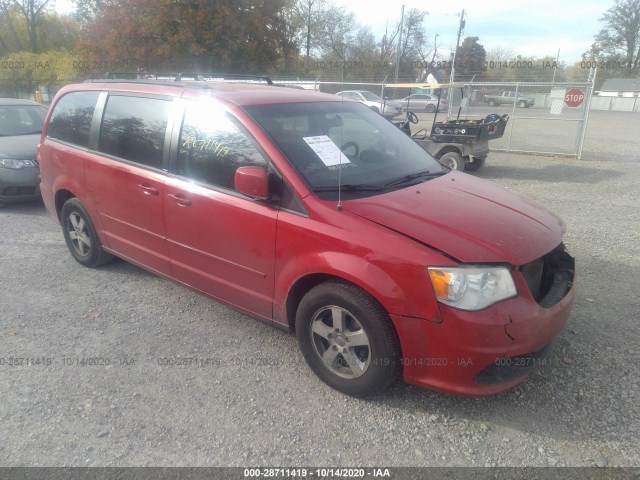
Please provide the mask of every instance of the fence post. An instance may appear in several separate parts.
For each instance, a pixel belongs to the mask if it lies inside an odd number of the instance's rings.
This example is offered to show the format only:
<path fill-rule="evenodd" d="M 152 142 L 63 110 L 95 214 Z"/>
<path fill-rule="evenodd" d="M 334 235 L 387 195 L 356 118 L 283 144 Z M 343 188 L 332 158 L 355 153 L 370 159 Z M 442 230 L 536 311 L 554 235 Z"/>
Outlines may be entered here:
<path fill-rule="evenodd" d="M 515 111 L 519 89 L 520 84 L 516 82 L 516 87 L 514 95 L 513 105 L 512 108 L 512 114 L 510 120 L 510 127 L 508 140 L 507 147 L 507 151 L 511 151 L 511 143 L 513 131 L 513 127 L 515 120 Z"/>
<path fill-rule="evenodd" d="M 591 70 L 592 77 L 590 78 L 590 82 L 587 86 L 587 92 L 588 92 L 586 105 L 585 106 L 585 112 L 584 117 L 582 123 L 582 130 L 579 137 L 579 141 L 577 153 L 577 159 L 581 159 L 586 133 L 591 103 L 595 84 L 595 80 L 597 71 L 597 67 Z"/>

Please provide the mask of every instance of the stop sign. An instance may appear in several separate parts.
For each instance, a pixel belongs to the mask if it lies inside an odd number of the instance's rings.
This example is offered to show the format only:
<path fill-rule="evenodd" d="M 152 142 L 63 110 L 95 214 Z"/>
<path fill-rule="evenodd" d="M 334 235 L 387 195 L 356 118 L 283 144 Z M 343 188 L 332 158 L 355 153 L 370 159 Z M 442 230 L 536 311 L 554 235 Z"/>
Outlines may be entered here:
<path fill-rule="evenodd" d="M 576 107 L 582 104 L 584 100 L 584 91 L 579 88 L 570 88 L 566 93 L 564 99 L 565 104 L 569 107 Z"/>

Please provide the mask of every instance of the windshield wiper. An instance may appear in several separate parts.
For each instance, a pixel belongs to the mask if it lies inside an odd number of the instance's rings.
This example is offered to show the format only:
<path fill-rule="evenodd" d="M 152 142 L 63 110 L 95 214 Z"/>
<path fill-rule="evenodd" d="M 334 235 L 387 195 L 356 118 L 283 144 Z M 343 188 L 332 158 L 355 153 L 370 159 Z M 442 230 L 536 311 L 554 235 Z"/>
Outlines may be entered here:
<path fill-rule="evenodd" d="M 449 173 L 446 171 L 432 172 L 428 171 L 424 171 L 406 175 L 398 179 L 388 183 L 384 184 L 383 187 L 393 187 L 402 185 L 407 184 L 415 180 L 423 178 L 425 179 L 430 178 L 434 178 Z"/>
<path fill-rule="evenodd" d="M 385 187 L 376 185 L 362 184 L 344 184 L 340 186 L 322 186 L 313 188 L 313 191 L 318 192 L 345 191 L 350 192 L 379 191 L 383 191 Z"/>

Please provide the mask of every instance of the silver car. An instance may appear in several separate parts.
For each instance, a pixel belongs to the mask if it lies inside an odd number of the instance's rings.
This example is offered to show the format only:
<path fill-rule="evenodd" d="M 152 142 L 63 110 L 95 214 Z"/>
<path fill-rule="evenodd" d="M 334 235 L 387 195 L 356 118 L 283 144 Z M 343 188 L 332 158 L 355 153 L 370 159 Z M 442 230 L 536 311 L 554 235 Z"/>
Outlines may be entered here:
<path fill-rule="evenodd" d="M 36 158 L 38 145 L 45 117 L 48 109 L 34 101 L 0 98 L 0 204 L 36 199 L 40 197 L 39 184 L 40 178 L 38 164 Z"/>
<path fill-rule="evenodd" d="M 400 102 L 404 110 L 418 112 L 424 111 L 429 112 L 435 112 L 437 107 L 440 112 L 446 110 L 448 106 L 448 100 L 441 98 L 438 106 L 438 97 L 434 95 L 424 94 L 412 94 L 400 100 Z"/>
<path fill-rule="evenodd" d="M 373 110 L 387 118 L 392 118 L 402 114 L 402 105 L 394 101 L 384 100 L 379 96 L 369 91 L 361 90 L 351 90 L 339 92 L 336 95 L 355 100 L 365 104 Z"/>

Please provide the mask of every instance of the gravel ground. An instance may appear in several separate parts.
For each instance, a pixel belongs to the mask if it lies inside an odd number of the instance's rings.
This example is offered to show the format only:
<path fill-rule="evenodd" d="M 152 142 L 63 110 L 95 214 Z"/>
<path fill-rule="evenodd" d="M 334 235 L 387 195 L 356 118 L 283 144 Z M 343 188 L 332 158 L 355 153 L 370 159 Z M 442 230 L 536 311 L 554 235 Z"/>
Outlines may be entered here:
<path fill-rule="evenodd" d="M 49 219 L 40 203 L 0 207 L 0 339 L 0 393 L 0 466 L 194 466 L 301 465 L 336 466 L 640 466 L 640 339 L 638 287 L 640 283 L 640 162 L 625 143 L 621 155 L 602 154 L 607 139 L 589 139 L 584 160 L 492 153 L 485 167 L 477 175 L 539 200 L 567 222 L 566 244 L 576 258 L 579 271 L 577 296 L 570 322 L 559 338 L 549 363 L 535 371 L 527 382 L 503 394 L 483 399 L 460 398 L 400 384 L 371 401 L 349 398 L 325 386 L 305 365 L 294 337 L 220 305 L 185 288 L 120 261 L 98 269 L 84 269 L 68 254 L 59 226 Z M 204 365 L 159 365 L 174 357 L 208 359 Z M 14 357 L 44 358 L 44 364 L 9 366 Z M 88 356 L 108 365 L 80 365 L 76 360 Z"/>

